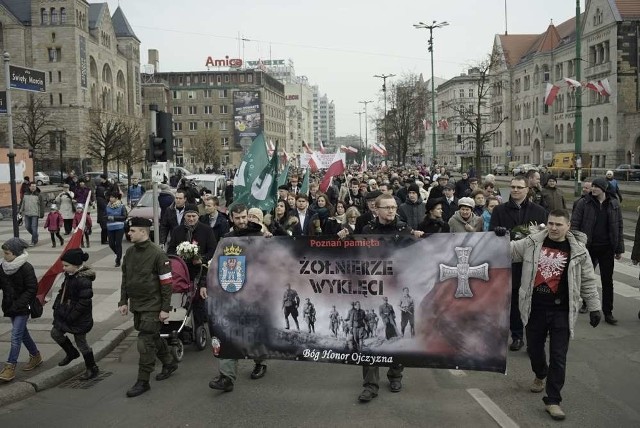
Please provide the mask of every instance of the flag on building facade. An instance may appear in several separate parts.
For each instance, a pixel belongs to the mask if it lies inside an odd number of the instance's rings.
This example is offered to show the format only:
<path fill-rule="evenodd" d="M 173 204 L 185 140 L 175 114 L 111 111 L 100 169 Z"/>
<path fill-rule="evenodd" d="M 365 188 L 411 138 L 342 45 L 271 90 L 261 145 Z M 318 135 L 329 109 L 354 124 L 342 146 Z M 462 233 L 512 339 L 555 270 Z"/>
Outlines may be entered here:
<path fill-rule="evenodd" d="M 576 80 L 569 78 L 563 78 L 563 79 L 568 85 L 569 86 L 574 88 L 582 86 L 580 82 Z"/>
<path fill-rule="evenodd" d="M 550 83 L 547 83 L 546 91 L 545 94 L 544 101 L 547 106 L 551 106 L 555 100 L 558 94 L 560 88 L 557 86 Z"/>
<path fill-rule="evenodd" d="M 319 188 L 320 192 L 326 193 L 328 189 L 331 184 L 332 178 L 341 174 L 345 171 L 345 165 L 342 160 L 342 158 L 339 151 L 337 151 L 327 171 L 321 181 Z"/>
<path fill-rule="evenodd" d="M 589 89 L 595 92 L 600 93 L 602 89 L 598 82 L 593 81 L 589 81 L 585 86 L 585 88 Z"/>
<path fill-rule="evenodd" d="M 610 96 L 612 93 L 612 91 L 608 78 L 604 78 L 606 79 L 600 80 L 599 79 L 598 83 L 601 88 L 600 92 L 598 93 L 603 96 Z"/>

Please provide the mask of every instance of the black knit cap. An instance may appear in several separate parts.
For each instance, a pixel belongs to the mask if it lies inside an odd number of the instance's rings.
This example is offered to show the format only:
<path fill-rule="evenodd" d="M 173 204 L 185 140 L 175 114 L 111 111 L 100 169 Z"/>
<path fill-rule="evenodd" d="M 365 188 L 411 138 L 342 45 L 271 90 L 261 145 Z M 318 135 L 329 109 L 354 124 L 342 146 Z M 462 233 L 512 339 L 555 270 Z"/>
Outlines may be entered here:
<path fill-rule="evenodd" d="M 88 260 L 89 256 L 90 255 L 77 248 L 68 250 L 64 253 L 62 257 L 62 261 L 66 262 L 72 265 L 81 266 L 83 262 Z"/>
<path fill-rule="evenodd" d="M 146 227 L 148 228 L 152 226 L 152 221 L 148 219 L 141 217 L 134 217 L 128 220 L 130 228 L 131 227 Z"/>

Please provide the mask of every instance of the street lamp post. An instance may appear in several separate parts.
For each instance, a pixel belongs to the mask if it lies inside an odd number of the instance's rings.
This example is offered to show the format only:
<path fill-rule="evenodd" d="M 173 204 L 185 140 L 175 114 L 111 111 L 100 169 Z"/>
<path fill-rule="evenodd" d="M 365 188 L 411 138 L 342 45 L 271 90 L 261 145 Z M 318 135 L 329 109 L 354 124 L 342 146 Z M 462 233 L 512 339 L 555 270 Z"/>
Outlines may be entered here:
<path fill-rule="evenodd" d="M 576 102 L 575 116 L 574 133 L 575 145 L 576 167 L 576 172 L 574 194 L 577 198 L 581 193 L 581 169 L 582 163 L 581 159 L 582 141 L 582 87 L 579 86 L 575 88 Z M 580 31 L 581 27 L 580 20 L 580 0 L 576 0 L 576 46 L 575 50 L 576 58 L 575 62 L 576 80 L 580 81 L 581 77 L 581 40 Z"/>
<path fill-rule="evenodd" d="M 436 142 L 436 131 L 435 108 L 435 96 L 434 73 L 433 43 L 433 29 L 441 28 L 450 24 L 447 21 L 439 22 L 433 21 L 432 24 L 426 24 L 420 21 L 418 24 L 414 24 L 414 27 L 418 29 L 429 29 L 428 51 L 430 52 L 431 62 L 431 101 L 432 123 L 432 149 L 433 157 L 432 162 L 435 163 L 437 153 Z"/>
<path fill-rule="evenodd" d="M 367 104 L 371 103 L 373 101 L 359 101 L 359 103 L 364 104 L 365 125 L 365 150 L 363 155 L 363 159 L 365 158 L 368 148 L 368 140 L 367 119 Z"/>
<path fill-rule="evenodd" d="M 363 151 L 362 144 L 362 114 L 364 114 L 364 112 L 356 112 L 353 114 L 357 114 L 359 117 L 359 134 L 360 132 L 359 138 L 360 136 L 359 143 L 359 148 L 361 152 Z M 362 152 L 361 155 L 362 157 Z"/>
<path fill-rule="evenodd" d="M 388 144 L 387 125 L 386 114 L 387 116 L 387 112 L 386 85 L 386 79 L 388 78 L 395 77 L 395 75 L 393 74 L 383 74 L 379 75 L 374 75 L 373 77 L 379 78 L 383 79 L 383 83 L 382 88 L 384 100 L 384 113 L 383 120 L 385 144 L 386 147 Z"/>
<path fill-rule="evenodd" d="M 64 183 L 63 174 L 63 143 L 66 143 L 66 136 L 65 138 L 66 131 L 62 129 L 55 128 L 54 130 L 50 131 L 51 138 L 56 145 L 58 145 L 59 151 L 60 175 L 61 183 Z"/>

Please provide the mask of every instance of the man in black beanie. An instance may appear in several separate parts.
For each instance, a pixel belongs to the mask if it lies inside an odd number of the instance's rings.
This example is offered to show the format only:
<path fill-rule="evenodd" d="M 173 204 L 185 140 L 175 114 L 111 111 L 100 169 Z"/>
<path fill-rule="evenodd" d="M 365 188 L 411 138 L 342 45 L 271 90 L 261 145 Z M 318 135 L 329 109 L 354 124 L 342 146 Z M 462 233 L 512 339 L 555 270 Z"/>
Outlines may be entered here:
<path fill-rule="evenodd" d="M 587 246 L 594 268 L 599 265 L 602 288 L 602 310 L 607 324 L 615 325 L 619 321 L 612 315 L 613 305 L 613 282 L 614 260 L 620 260 L 621 256 L 625 251 L 623 237 L 623 222 L 620 204 L 618 200 L 607 192 L 609 185 L 608 181 L 600 176 L 592 181 L 591 194 L 581 198 L 574 204 L 571 220 L 571 229 L 581 231 L 587 235 Z M 579 311 L 584 314 L 584 308 Z"/>

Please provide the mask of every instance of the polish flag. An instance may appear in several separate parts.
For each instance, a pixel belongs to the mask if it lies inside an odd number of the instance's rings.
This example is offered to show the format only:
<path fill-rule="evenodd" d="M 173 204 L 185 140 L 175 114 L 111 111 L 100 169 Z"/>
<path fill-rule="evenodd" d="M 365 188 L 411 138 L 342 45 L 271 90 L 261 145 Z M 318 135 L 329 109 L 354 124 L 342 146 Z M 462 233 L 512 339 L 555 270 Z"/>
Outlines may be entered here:
<path fill-rule="evenodd" d="M 599 90 L 600 95 L 605 96 L 609 96 L 612 94 L 612 90 L 609 83 L 608 78 L 606 78 L 598 82 L 598 84 L 601 88 L 600 92 Z"/>
<path fill-rule="evenodd" d="M 449 126 L 447 119 L 441 119 L 439 120 L 438 121 L 438 125 L 437 123 L 438 128 L 445 130 L 447 130 Z"/>
<path fill-rule="evenodd" d="M 319 188 L 320 192 L 326 193 L 331 183 L 333 177 L 342 174 L 345 170 L 345 166 L 340 156 L 340 152 L 336 152 L 332 161 L 327 171 L 321 181 Z"/>
<path fill-rule="evenodd" d="M 602 89 L 602 88 L 598 82 L 590 81 L 585 86 L 586 88 L 598 93 L 601 93 Z"/>
<path fill-rule="evenodd" d="M 366 155 L 363 159 L 362 164 L 360 166 L 360 172 L 366 172 L 367 170 L 367 162 Z"/>
<path fill-rule="evenodd" d="M 387 151 L 386 146 L 385 148 L 384 144 L 380 143 L 377 145 L 383 150 L 383 154 L 386 156 L 388 154 Z M 447 124 L 448 126 L 448 123 Z"/>
<path fill-rule="evenodd" d="M 325 152 L 325 148 L 323 144 L 321 139 L 318 140 L 320 149 L 320 153 L 324 154 Z"/>
<path fill-rule="evenodd" d="M 283 149 L 284 158 L 284 162 L 287 163 L 289 161 L 290 157 L 288 153 Z"/>
<path fill-rule="evenodd" d="M 37 292 L 36 296 L 40 302 L 44 305 L 46 295 L 48 294 L 58 276 L 63 273 L 62 257 L 65 252 L 71 249 L 80 248 L 83 241 L 87 214 L 90 209 L 90 205 L 86 204 L 87 209 L 83 210 L 83 215 L 77 227 L 73 231 L 69 240 L 57 259 L 51 267 L 49 268 L 38 282 Z M 90 191 L 86 200 L 90 201 L 91 195 Z"/>
<path fill-rule="evenodd" d="M 580 87 L 582 86 L 580 82 L 576 80 L 568 78 L 563 78 L 563 79 L 569 86 L 574 88 L 576 87 Z"/>
<path fill-rule="evenodd" d="M 547 106 L 551 106 L 555 100 L 558 94 L 560 88 L 557 86 L 547 82 L 547 86 L 545 95 L 544 99 Z"/>
<path fill-rule="evenodd" d="M 310 158 L 309 161 L 309 166 L 312 172 L 316 172 L 320 170 L 321 162 L 317 156 L 316 153 L 312 153 Z"/>
<path fill-rule="evenodd" d="M 312 154 L 313 152 L 307 143 L 303 140 L 303 147 L 306 153 L 308 154 Z"/>
<path fill-rule="evenodd" d="M 351 146 L 347 146 L 341 145 L 339 150 L 345 153 L 357 153 L 358 151 L 359 150 Z"/>

